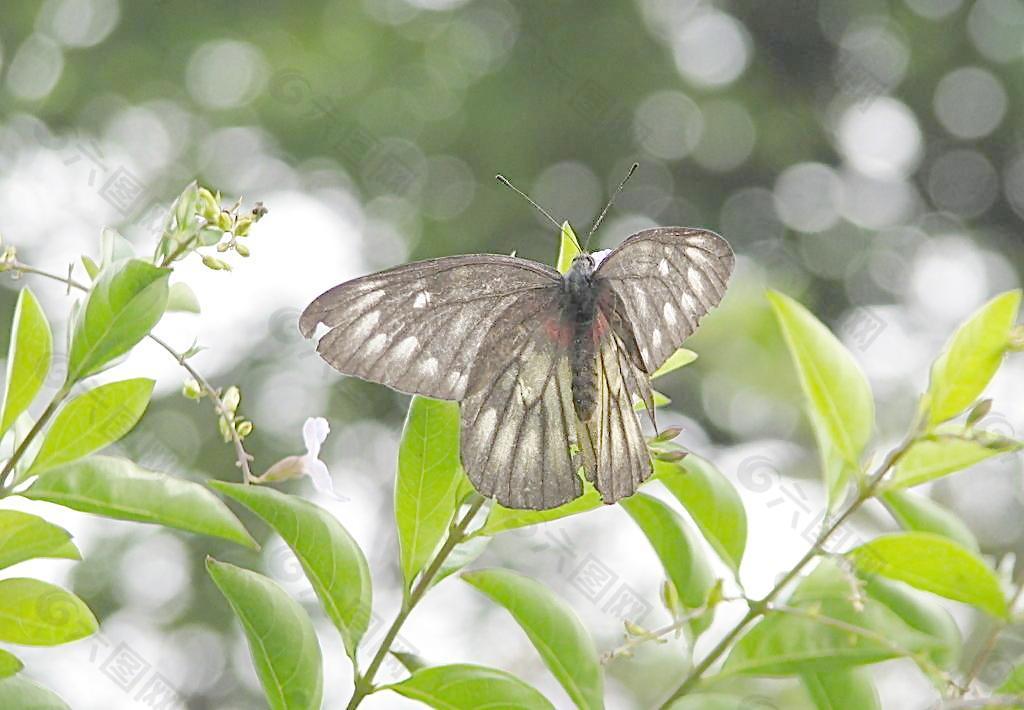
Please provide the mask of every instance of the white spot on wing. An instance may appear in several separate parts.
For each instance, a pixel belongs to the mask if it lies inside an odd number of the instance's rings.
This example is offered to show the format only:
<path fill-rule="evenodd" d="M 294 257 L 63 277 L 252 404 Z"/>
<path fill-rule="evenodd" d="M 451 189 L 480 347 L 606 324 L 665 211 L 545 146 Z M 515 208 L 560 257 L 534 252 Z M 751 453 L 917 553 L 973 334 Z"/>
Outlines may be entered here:
<path fill-rule="evenodd" d="M 353 310 L 361 310 L 365 308 L 370 308 L 380 301 L 385 295 L 385 291 L 381 289 L 377 289 L 360 296 L 356 300 L 351 306 Z"/>
<path fill-rule="evenodd" d="M 675 308 L 670 302 L 665 302 L 663 309 L 663 313 L 665 320 L 669 326 L 675 325 L 677 321 Z"/>
<path fill-rule="evenodd" d="M 352 327 L 351 336 L 354 340 L 361 340 L 366 338 L 380 319 L 380 311 L 370 311 L 359 318 Z"/>
<path fill-rule="evenodd" d="M 429 357 L 420 364 L 420 370 L 423 375 L 430 376 L 435 376 L 438 372 L 438 360 L 433 357 Z"/>
<path fill-rule="evenodd" d="M 494 431 L 497 421 L 497 413 L 495 409 L 491 408 L 484 411 L 475 427 L 477 436 L 481 439 L 486 440 L 490 438 Z"/>
<path fill-rule="evenodd" d="M 669 272 L 669 266 L 667 258 L 663 258 L 659 261 L 657 269 L 661 276 L 668 276 Z"/>
<path fill-rule="evenodd" d="M 691 314 L 700 312 L 701 306 L 695 297 L 687 291 L 682 291 L 682 297 L 685 307 Z"/>
<path fill-rule="evenodd" d="M 431 297 L 430 293 L 426 291 L 420 291 L 416 296 L 413 305 L 414 308 L 419 309 L 425 308 L 430 303 Z"/>
<path fill-rule="evenodd" d="M 382 351 L 386 345 L 387 339 L 387 334 L 379 333 L 367 342 L 365 350 L 367 355 L 373 355 Z"/>
<path fill-rule="evenodd" d="M 687 271 L 687 280 L 692 289 L 700 293 L 704 293 L 706 291 L 705 284 L 702 273 L 697 268 L 690 267 Z"/>
<path fill-rule="evenodd" d="M 450 386 L 454 388 L 458 381 L 460 374 L 461 373 L 457 370 L 452 369 L 448 374 L 448 379 Z"/>
<path fill-rule="evenodd" d="M 406 359 L 415 352 L 419 344 L 418 338 L 414 336 L 408 336 L 401 341 L 396 347 L 394 351 L 395 357 L 402 360 Z"/>
<path fill-rule="evenodd" d="M 660 347 L 662 337 L 659 329 L 654 329 L 652 333 L 652 343 L 655 348 Z"/>

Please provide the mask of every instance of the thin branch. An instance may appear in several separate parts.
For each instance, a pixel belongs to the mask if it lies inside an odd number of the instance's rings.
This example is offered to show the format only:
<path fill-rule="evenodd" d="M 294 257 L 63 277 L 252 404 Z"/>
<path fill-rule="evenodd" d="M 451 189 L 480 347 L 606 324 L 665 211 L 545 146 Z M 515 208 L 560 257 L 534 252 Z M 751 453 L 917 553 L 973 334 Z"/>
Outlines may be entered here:
<path fill-rule="evenodd" d="M 964 696 L 974 682 L 995 649 L 999 637 L 1009 625 L 1009 621 L 999 620 L 993 625 L 979 651 L 973 660 L 960 686 L 960 697 Z M 1014 592 L 1009 601 L 1008 606 L 1012 616 L 1012 611 L 1024 592 L 1024 581 L 1018 583 Z"/>
<path fill-rule="evenodd" d="M 876 470 L 863 485 L 856 499 L 822 531 L 817 540 L 805 554 L 762 599 L 749 602 L 750 608 L 737 624 L 721 640 L 691 671 L 682 683 L 662 706 L 663 710 L 667 709 L 673 702 L 686 694 L 699 683 L 703 675 L 730 647 L 732 643 L 749 625 L 767 612 L 769 605 L 804 569 L 807 565 L 824 551 L 824 546 L 840 527 L 867 501 L 873 498 L 875 492 L 885 476 L 906 453 L 916 437 L 917 429 L 915 425 L 914 433 L 888 454 Z"/>
<path fill-rule="evenodd" d="M 64 384 L 55 394 L 45 409 L 24 438 L 17 447 L 11 457 L 0 472 L 0 497 L 6 494 L 11 479 L 14 475 L 14 470 L 18 463 L 24 456 L 29 447 L 61 404 L 67 397 L 70 392 L 70 387 Z"/>
<path fill-rule="evenodd" d="M 163 348 L 176 359 L 179 363 L 199 385 L 202 391 L 212 401 L 216 413 L 226 419 L 228 425 L 227 429 L 234 447 L 237 461 L 236 463 L 243 473 L 243 479 L 245 483 L 252 483 L 254 479 L 250 465 L 253 458 L 245 449 L 242 439 L 237 430 L 234 412 L 227 408 L 217 392 L 201 374 L 187 362 L 185 356 L 159 337 L 151 333 L 147 336 Z"/>
<path fill-rule="evenodd" d="M 976 698 L 966 699 L 962 698 L 946 699 L 933 706 L 933 710 L 966 710 L 990 708 L 1024 708 L 1024 694 L 1002 694 L 983 698 Z"/>
<path fill-rule="evenodd" d="M 236 453 L 236 465 L 242 470 L 244 483 L 251 483 L 254 479 L 250 464 L 254 457 L 245 450 L 243 441 L 236 428 L 234 414 L 225 406 L 218 393 L 198 371 L 188 363 L 185 354 L 178 351 L 165 341 L 150 332 L 147 337 L 155 342 L 171 355 L 186 372 L 198 383 L 204 394 L 208 396 L 217 414 L 224 417 L 228 423 L 228 430 Z M 13 261 L 8 268 L 14 275 L 31 274 L 63 283 L 69 287 L 88 292 L 89 287 L 71 278 L 38 269 L 18 261 Z M 12 465 L 9 461 L 0 477 L 1 482 Z M 41 426 L 42 417 L 36 426 Z"/>
<path fill-rule="evenodd" d="M 477 496 L 461 518 L 453 524 L 444 543 L 428 567 L 421 575 L 415 586 L 393 621 L 365 672 L 361 675 L 357 674 L 354 692 L 346 710 L 355 710 L 365 697 L 376 690 L 373 684 L 374 676 L 388 653 L 401 628 L 413 609 L 424 596 L 440 570 L 443 564 L 457 544 L 466 539 L 466 532 L 473 519 L 486 500 L 481 496 Z"/>
<path fill-rule="evenodd" d="M 632 636 L 619 646 L 603 654 L 601 658 L 601 664 L 608 664 L 617 657 L 631 655 L 634 648 L 650 641 L 656 641 L 668 635 L 681 630 L 694 619 L 707 611 L 707 606 L 703 606 L 678 618 L 672 623 L 661 628 Z"/>

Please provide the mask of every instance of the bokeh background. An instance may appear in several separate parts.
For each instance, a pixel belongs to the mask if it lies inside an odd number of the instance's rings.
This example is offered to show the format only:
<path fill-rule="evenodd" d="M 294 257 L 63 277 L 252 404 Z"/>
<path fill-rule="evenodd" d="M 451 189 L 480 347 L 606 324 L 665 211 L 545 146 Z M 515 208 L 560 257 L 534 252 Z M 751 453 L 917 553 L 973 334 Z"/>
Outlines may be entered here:
<path fill-rule="evenodd" d="M 152 251 L 161 212 L 190 179 L 268 205 L 270 212 L 249 237 L 253 255 L 223 274 L 190 262 L 178 270 L 201 297 L 202 316 L 169 315 L 157 331 L 183 349 L 196 337 L 206 349 L 193 362 L 214 384 L 240 384 L 258 471 L 301 448 L 300 427 L 306 416 L 327 416 L 333 429 L 324 455 L 345 503 L 321 498 L 366 549 L 375 579 L 375 620 L 389 622 L 400 600 L 391 501 L 397 442 L 408 398 L 381 387 L 342 378 L 321 364 L 295 330 L 296 314 L 309 299 L 340 280 L 416 258 L 485 250 L 553 262 L 557 235 L 528 206 L 492 180 L 500 171 L 583 233 L 632 160 L 641 165 L 594 241 L 609 248 L 640 227 L 673 224 L 708 227 L 728 237 L 740 257 L 729 295 L 690 343 L 701 359 L 661 384 L 674 401 L 661 419 L 685 425 L 684 443 L 717 463 L 736 483 L 747 504 L 752 530 L 742 577 L 751 593 L 763 592 L 803 552 L 824 508 L 813 443 L 801 410 L 796 380 L 763 297 L 768 286 L 802 299 L 840 334 L 867 372 L 878 398 L 878 445 L 894 442 L 908 425 L 930 361 L 957 323 L 994 293 L 1019 285 L 1024 256 L 1024 155 L 1020 120 L 1024 91 L 1024 3 L 1020 0 L 800 0 L 795 2 L 412 0 L 221 1 L 7 0 L 0 14 L 0 232 L 27 263 L 61 273 L 82 253 L 96 254 L 101 226 L 116 225 L 144 254 Z M 39 504 L 34 507 L 74 532 L 85 562 L 38 561 L 14 570 L 71 585 L 103 619 L 101 636 L 57 649 L 23 653 L 28 675 L 59 691 L 76 708 L 251 708 L 263 703 L 239 627 L 201 567 L 206 553 L 265 571 L 305 601 L 323 633 L 329 708 L 348 698 L 352 671 L 287 548 L 270 540 L 261 554 L 145 526 L 113 523 Z M 573 605 L 605 651 L 621 642 L 623 617 L 652 628 L 669 621 L 657 598 L 662 571 L 640 533 L 621 510 L 611 508 L 495 539 L 480 563 L 509 566 L 542 579 Z M 400 642 L 432 661 L 474 661 L 517 672 L 563 707 L 569 702 L 508 615 L 454 579 L 432 592 L 407 625 Z M 181 398 L 182 373 L 166 354 L 147 344 L 110 376 L 157 376 L 159 392 L 143 422 L 120 448 L 151 468 L 194 479 L 238 476 L 208 407 Z M 1002 557 L 1024 546 L 1020 457 L 1009 457 L 935 484 L 929 494 L 964 517 L 987 554 Z M 649 708 L 680 680 L 686 649 L 677 641 L 610 664 L 608 692 L 612 708 Z M 992 427 L 1012 436 L 1024 430 L 1024 359 L 1011 360 L 993 385 Z M 889 662 L 875 671 L 886 708 L 924 708 L 936 698 L 907 662 Z M 757 707 L 802 707 L 808 701 L 792 683 L 750 683 Z M 70 301 L 59 285 L 33 282 L 56 328 L 63 329 Z M 995 681 L 1024 643 L 1011 632 L 983 676 Z M 884 510 L 874 508 L 854 523 L 860 535 L 893 527 Z M 951 607 L 972 649 L 985 622 L 962 608 Z M 739 612 L 725 610 L 697 648 L 703 651 Z M 367 708 L 404 707 L 408 702 L 385 692 L 366 701 Z M 6 325 L 18 285 L 5 278 L 0 297 Z"/>

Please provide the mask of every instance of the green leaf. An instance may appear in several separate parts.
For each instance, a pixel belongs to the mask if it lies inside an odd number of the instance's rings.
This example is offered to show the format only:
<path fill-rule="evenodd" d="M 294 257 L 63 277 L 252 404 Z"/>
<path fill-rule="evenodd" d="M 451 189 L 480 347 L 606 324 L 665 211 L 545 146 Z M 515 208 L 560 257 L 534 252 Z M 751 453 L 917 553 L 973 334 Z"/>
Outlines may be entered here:
<path fill-rule="evenodd" d="M 201 307 L 197 297 L 192 289 L 185 282 L 178 282 L 170 285 L 168 299 L 166 308 L 166 312 L 184 312 L 198 314 L 201 312 Z"/>
<path fill-rule="evenodd" d="M 90 257 L 86 255 L 81 255 L 81 261 L 90 280 L 94 280 L 100 271 L 100 266 Z"/>
<path fill-rule="evenodd" d="M 808 404 L 808 414 L 821 452 L 830 507 L 834 507 L 842 498 L 850 472 L 860 472 L 860 457 L 871 435 L 874 424 L 874 404 L 870 387 L 862 371 L 850 353 L 830 331 L 802 305 L 778 292 L 770 292 L 768 296 L 794 363 Z"/>
<path fill-rule="evenodd" d="M 907 491 L 894 490 L 882 493 L 881 498 L 886 507 L 904 530 L 911 531 L 932 533 L 945 536 L 974 552 L 980 551 L 979 545 L 974 535 L 965 523 L 951 511 L 927 497 Z"/>
<path fill-rule="evenodd" d="M 432 580 L 430 586 L 433 587 L 446 578 L 459 571 L 477 559 L 483 552 L 489 544 L 492 538 L 487 536 L 473 536 L 456 545 L 452 551 L 442 563 L 437 573 Z"/>
<path fill-rule="evenodd" d="M 957 435 L 941 435 L 917 440 L 911 446 L 897 464 L 891 477 L 885 483 L 885 488 L 905 488 L 915 486 L 970 467 L 996 455 L 1020 450 L 1021 444 L 1012 440 L 996 439 L 986 440 L 984 434 L 979 433 L 973 438 Z"/>
<path fill-rule="evenodd" d="M 710 462 L 691 454 L 679 462 L 654 461 L 655 476 L 686 508 L 704 536 L 719 555 L 734 571 L 738 570 L 744 553 L 747 533 L 747 521 L 741 498 L 730 482 Z"/>
<path fill-rule="evenodd" d="M 568 272 L 575 257 L 581 253 L 573 229 L 566 220 L 562 225 L 560 237 L 560 249 L 557 262 L 557 270 L 563 274 Z"/>
<path fill-rule="evenodd" d="M 0 435 L 6 432 L 16 420 L 29 406 L 41 388 L 51 365 L 53 346 L 52 334 L 44 313 L 38 301 L 28 288 L 23 288 L 19 295 L 13 319 L 0 424 Z"/>
<path fill-rule="evenodd" d="M 323 691 L 322 658 L 320 648 L 312 622 L 300 604 L 294 600 L 275 582 L 257 573 L 207 557 L 207 570 L 241 622 L 247 639 L 252 658 L 271 710 L 307 710 L 321 707 Z"/>
<path fill-rule="evenodd" d="M 0 679 L 4 679 L 14 675 L 21 671 L 25 665 L 14 655 L 4 650 L 0 649 Z"/>
<path fill-rule="evenodd" d="M 739 674 L 777 676 L 829 671 L 878 662 L 905 655 L 931 650 L 936 644 L 934 639 L 913 629 L 884 604 L 869 597 L 854 602 L 854 583 L 832 561 L 823 561 L 794 591 L 788 605 L 816 614 L 816 618 L 779 612 L 772 613 L 748 631 L 734 646 L 723 668 L 723 674 Z"/>
<path fill-rule="evenodd" d="M 652 390 L 652 398 L 655 408 L 667 406 L 672 400 L 662 393 L 656 390 Z M 641 412 L 646 410 L 646 403 L 641 400 L 637 400 L 634 404 L 634 411 Z"/>
<path fill-rule="evenodd" d="M 877 574 L 906 583 L 921 590 L 978 607 L 997 617 L 1006 618 L 1007 606 L 996 574 L 974 553 L 945 537 L 930 533 L 911 532 L 890 534 L 881 536 L 850 551 L 847 555 L 863 574 Z"/>
<path fill-rule="evenodd" d="M 995 694 L 1007 694 L 1011 695 L 1018 694 L 1024 694 L 1024 664 L 1017 664 L 1011 671 L 1003 683 L 996 689 Z"/>
<path fill-rule="evenodd" d="M 647 537 L 663 566 L 668 579 L 674 584 L 681 600 L 686 607 L 693 609 L 703 606 L 715 582 L 711 568 L 698 541 L 683 519 L 665 503 L 644 493 L 638 493 L 620 502 Z"/>
<path fill-rule="evenodd" d="M 657 378 L 690 364 L 698 358 L 698 354 L 685 348 L 680 348 L 667 359 L 664 364 L 651 375 L 651 379 Z"/>
<path fill-rule="evenodd" d="M 426 660 L 414 653 L 392 649 L 388 652 L 411 674 L 430 666 Z"/>
<path fill-rule="evenodd" d="M 15 676 L 0 680 L 0 707 L 7 708 L 18 708 L 36 710 L 69 710 L 69 706 L 58 696 L 51 691 L 21 676 Z"/>
<path fill-rule="evenodd" d="M 506 508 L 498 504 L 493 505 L 484 525 L 477 534 L 482 535 L 492 535 L 505 531 L 529 526 L 562 518 L 595 509 L 602 505 L 602 500 L 598 491 L 585 480 L 583 484 L 584 490 L 583 495 L 559 507 L 540 511 L 514 509 Z"/>
<path fill-rule="evenodd" d="M 143 377 L 101 385 L 72 400 L 61 409 L 46 435 L 41 448 L 29 470 L 29 475 L 82 458 L 119 440 L 131 430 L 141 417 L 149 402 L 155 381 Z"/>
<path fill-rule="evenodd" d="M 997 370 L 1009 343 L 1010 332 L 1015 322 L 1021 299 L 1021 290 L 1013 290 L 1000 295 L 990 301 L 969 318 L 956 332 L 932 367 L 928 392 L 926 398 L 928 405 L 928 424 L 932 426 L 957 416 L 975 402 L 982 393 Z"/>
<path fill-rule="evenodd" d="M 937 666 L 948 669 L 955 668 L 960 658 L 962 647 L 962 640 L 958 627 L 950 614 L 937 600 L 916 590 L 901 582 L 897 582 L 878 575 L 865 575 L 861 577 L 864 584 L 864 592 L 870 597 L 884 604 L 910 627 L 934 639 L 936 644 L 928 653 L 930 660 Z"/>
<path fill-rule="evenodd" d="M 802 674 L 801 679 L 817 710 L 876 710 L 880 708 L 879 697 L 868 672 L 861 668 L 850 668 L 824 672 Z"/>
<path fill-rule="evenodd" d="M 508 610 L 525 632 L 552 673 L 562 685 L 575 705 L 580 708 L 603 708 L 603 680 L 597 650 L 588 632 L 570 606 L 537 581 L 508 570 L 491 569 L 462 574 L 462 578 Z"/>
<path fill-rule="evenodd" d="M 67 382 L 73 383 L 99 371 L 110 362 L 127 353 L 156 325 L 163 313 L 168 299 L 168 281 L 170 270 L 159 268 L 140 260 L 129 260 L 114 265 L 103 272 L 90 290 L 83 307 L 74 319 L 69 359 Z"/>
<path fill-rule="evenodd" d="M 446 534 L 460 503 L 458 493 L 465 478 L 460 462 L 459 447 L 460 419 L 458 403 L 416 396 L 411 400 L 400 444 L 395 492 L 395 512 L 399 538 L 401 566 L 407 592 L 414 580 L 431 558 Z"/>
<path fill-rule="evenodd" d="M 328 616 L 340 632 L 348 655 L 354 659 L 359 642 L 369 626 L 372 603 L 372 590 L 370 572 L 365 558 L 358 545 L 339 522 L 325 510 L 303 499 L 260 486 L 210 481 L 210 486 L 246 506 L 275 530 L 294 552 Z"/>
<path fill-rule="evenodd" d="M 107 227 L 101 231 L 100 247 L 101 269 L 119 261 L 133 258 L 135 254 L 132 244 L 115 229 Z"/>
<path fill-rule="evenodd" d="M 421 669 L 402 682 L 384 687 L 404 696 L 440 710 L 476 710 L 480 708 L 492 708 L 496 710 L 553 710 L 552 704 L 534 688 L 510 674 L 500 670 L 468 664 L 454 664 Z"/>
<path fill-rule="evenodd" d="M 57 586 L 39 580 L 27 578 L 8 578 L 0 581 L 0 641 L 33 646 L 54 646 L 87 637 L 97 630 L 98 624 L 90 609 L 75 595 Z"/>
<path fill-rule="evenodd" d="M 27 498 L 55 503 L 72 509 L 118 519 L 158 524 L 187 531 L 223 538 L 254 549 L 259 547 L 241 523 L 218 497 L 199 484 L 146 470 L 128 460 L 97 455 L 47 470 L 21 495 Z"/>
<path fill-rule="evenodd" d="M 64 529 L 52 524 L 37 516 L 14 510 L 0 510 L 0 570 L 26 560 L 38 558 L 60 558 L 77 560 L 81 559 L 79 551 L 71 540 L 71 535 Z"/>

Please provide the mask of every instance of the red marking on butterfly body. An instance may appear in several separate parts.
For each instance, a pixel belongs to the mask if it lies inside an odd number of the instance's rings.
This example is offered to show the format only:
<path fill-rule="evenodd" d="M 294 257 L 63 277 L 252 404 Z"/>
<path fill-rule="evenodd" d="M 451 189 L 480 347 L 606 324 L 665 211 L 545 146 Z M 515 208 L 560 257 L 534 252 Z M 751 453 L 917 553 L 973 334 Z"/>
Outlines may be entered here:
<path fill-rule="evenodd" d="M 546 319 L 544 325 L 544 329 L 547 336 L 551 341 L 563 348 L 567 348 L 571 345 L 573 337 L 573 329 L 571 324 L 560 318 L 551 317 Z"/>
<path fill-rule="evenodd" d="M 595 346 L 598 346 L 599 344 L 610 329 L 610 324 L 602 311 L 598 310 L 593 323 L 592 330 L 591 330 Z"/>

